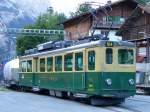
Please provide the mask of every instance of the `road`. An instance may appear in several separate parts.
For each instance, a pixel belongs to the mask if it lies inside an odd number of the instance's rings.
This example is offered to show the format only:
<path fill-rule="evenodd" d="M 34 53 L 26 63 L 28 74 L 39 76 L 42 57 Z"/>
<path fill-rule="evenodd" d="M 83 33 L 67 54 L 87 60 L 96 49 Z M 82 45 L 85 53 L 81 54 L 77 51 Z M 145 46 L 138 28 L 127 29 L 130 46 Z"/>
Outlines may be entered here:
<path fill-rule="evenodd" d="M 138 95 L 132 98 L 128 98 L 125 103 L 122 104 L 118 106 L 115 106 L 97 107 L 82 103 L 76 101 L 68 100 L 61 99 L 49 96 L 41 95 L 30 93 L 17 92 L 13 91 L 5 90 L 7 91 L 0 91 L 0 112 L 149 112 L 150 108 L 150 96 L 140 96 Z"/>

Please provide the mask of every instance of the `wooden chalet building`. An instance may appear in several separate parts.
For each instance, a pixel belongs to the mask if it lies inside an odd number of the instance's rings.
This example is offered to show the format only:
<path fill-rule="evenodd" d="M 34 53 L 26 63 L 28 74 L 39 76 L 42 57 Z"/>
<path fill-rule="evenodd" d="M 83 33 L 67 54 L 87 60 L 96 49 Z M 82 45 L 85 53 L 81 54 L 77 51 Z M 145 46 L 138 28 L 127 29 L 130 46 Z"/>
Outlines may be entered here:
<path fill-rule="evenodd" d="M 137 47 L 137 56 L 141 55 L 146 58 L 146 62 L 149 63 L 150 63 L 150 5 L 143 6 L 137 5 L 139 6 L 135 9 L 131 15 L 125 22 L 121 27 L 119 31 L 118 30 L 117 35 L 122 36 L 123 38 L 123 40 L 127 40 L 133 42 L 135 42 Z"/>
<path fill-rule="evenodd" d="M 72 18 L 68 20 L 63 23 L 66 34 L 65 35 L 65 40 L 75 40 L 82 37 L 89 36 L 94 33 L 95 34 L 102 34 L 107 35 L 108 33 L 109 31 L 109 35 L 108 36 L 114 37 L 115 39 L 115 35 L 118 30 L 126 20 L 132 13 L 137 6 L 137 4 L 138 4 L 136 0 L 121 0 L 116 2 L 107 4 L 104 6 L 100 7 L 96 10 L 92 12 L 85 13 L 78 16 Z"/>
<path fill-rule="evenodd" d="M 124 40 L 129 40 L 140 39 L 150 37 L 150 5 L 143 6 L 137 5 L 139 6 L 135 9 L 131 15 L 125 22 L 121 27 L 119 31 L 117 32 L 117 36 L 118 35 L 122 36 Z M 144 37 L 145 36 L 147 37 Z"/>

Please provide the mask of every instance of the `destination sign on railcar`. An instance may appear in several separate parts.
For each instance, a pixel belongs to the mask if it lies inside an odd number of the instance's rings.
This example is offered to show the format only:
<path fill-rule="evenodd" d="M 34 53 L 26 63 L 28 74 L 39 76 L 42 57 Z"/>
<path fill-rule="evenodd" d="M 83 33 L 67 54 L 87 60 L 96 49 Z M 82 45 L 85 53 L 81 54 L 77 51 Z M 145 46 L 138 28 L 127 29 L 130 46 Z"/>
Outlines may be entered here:
<path fill-rule="evenodd" d="M 113 47 L 113 42 L 107 41 L 109 42 L 106 42 L 105 46 L 108 47 Z"/>

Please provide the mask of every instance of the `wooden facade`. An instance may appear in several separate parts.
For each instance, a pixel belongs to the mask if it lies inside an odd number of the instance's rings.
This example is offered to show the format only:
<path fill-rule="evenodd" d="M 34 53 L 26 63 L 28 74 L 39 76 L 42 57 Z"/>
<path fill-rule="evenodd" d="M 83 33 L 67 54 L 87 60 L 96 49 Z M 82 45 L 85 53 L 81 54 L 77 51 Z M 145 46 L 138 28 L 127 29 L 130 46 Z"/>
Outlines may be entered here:
<path fill-rule="evenodd" d="M 122 26 L 117 33 L 117 34 L 122 36 L 123 38 L 123 40 L 127 40 L 135 43 L 137 48 L 137 53 L 136 51 L 137 55 L 136 53 L 137 57 L 137 61 L 140 55 L 141 57 L 141 55 L 145 57 L 147 63 L 149 63 L 150 61 L 150 5 L 144 6 L 142 6 L 138 5 L 138 6 L 131 15 Z M 146 50 L 142 52 L 144 53 L 142 54 L 140 54 L 140 49 Z"/>
<path fill-rule="evenodd" d="M 66 40 L 75 40 L 79 38 L 86 37 L 84 36 L 88 36 L 94 31 L 92 30 L 96 30 L 100 33 L 106 33 L 110 30 L 118 30 L 127 18 L 131 15 L 132 11 L 136 8 L 137 4 L 138 3 L 134 0 L 120 0 L 120 1 L 113 3 L 112 4 L 101 7 L 91 13 L 86 13 L 73 18 L 68 20 L 67 21 L 63 23 L 66 34 L 65 37 Z"/>
<path fill-rule="evenodd" d="M 117 2 L 111 5 L 110 7 L 111 9 L 110 8 L 108 12 L 107 10 L 107 16 L 106 13 L 105 14 L 104 10 L 99 10 L 97 14 L 98 19 L 99 23 L 102 23 L 96 28 L 110 28 L 110 25 L 107 24 L 111 24 L 113 22 L 112 27 L 112 28 L 116 29 L 120 28 L 120 27 L 129 16 L 131 15 L 132 11 L 136 8 L 137 4 L 138 3 L 131 1 L 133 0 L 125 0 L 121 2 Z M 109 19 L 110 16 L 110 19 L 116 19 L 113 21 L 109 21 L 108 19 Z M 109 8 L 108 5 L 106 9 L 108 9 Z"/>
<path fill-rule="evenodd" d="M 72 20 L 69 20 L 69 22 L 67 22 L 64 24 L 64 28 L 66 33 L 65 38 L 65 40 L 75 40 L 79 38 L 79 37 L 83 37 L 89 35 L 89 30 L 91 27 L 91 15 L 89 14 L 84 14 L 82 18 L 80 17 L 77 18 Z M 83 19 L 87 17 L 88 17 L 87 19 Z"/>
<path fill-rule="evenodd" d="M 127 21 L 123 24 L 118 33 L 118 34 L 122 36 L 124 40 L 130 40 L 139 39 L 146 38 L 150 37 L 150 6 L 144 6 L 146 7 L 138 6 Z"/>

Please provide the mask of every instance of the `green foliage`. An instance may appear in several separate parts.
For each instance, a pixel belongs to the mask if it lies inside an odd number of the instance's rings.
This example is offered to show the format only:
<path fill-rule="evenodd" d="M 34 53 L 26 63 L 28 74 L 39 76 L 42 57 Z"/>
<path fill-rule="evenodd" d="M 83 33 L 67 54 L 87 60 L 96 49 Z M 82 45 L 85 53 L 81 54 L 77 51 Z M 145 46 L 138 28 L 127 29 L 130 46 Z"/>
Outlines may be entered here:
<path fill-rule="evenodd" d="M 16 47 L 17 53 L 17 55 L 23 55 L 25 50 L 35 48 L 33 47 L 37 47 L 35 46 L 38 45 L 38 44 L 46 42 L 47 39 L 42 38 L 44 37 L 39 37 L 33 36 L 35 37 L 31 36 L 33 37 L 24 36 L 19 37 L 17 39 L 17 44 L 16 42 L 17 46 L 17 49 Z"/>
<path fill-rule="evenodd" d="M 92 9 L 91 5 L 89 4 L 84 3 L 84 4 L 79 5 L 78 11 L 81 15 L 81 13 L 85 13 L 91 11 Z"/>
<path fill-rule="evenodd" d="M 49 8 L 47 12 L 47 13 L 40 15 L 34 25 L 28 25 L 23 28 L 30 29 L 46 29 L 59 30 L 63 30 L 63 27 L 60 23 L 66 20 L 67 19 L 65 15 L 62 13 L 58 14 L 60 13 L 54 12 L 52 8 Z M 39 44 L 52 40 L 61 40 L 63 39 L 63 35 L 54 35 L 49 37 L 39 36 L 27 36 L 19 35 L 17 39 L 16 45 L 17 43 L 16 51 L 17 49 L 17 55 L 23 55 L 25 50 L 34 48 Z"/>
<path fill-rule="evenodd" d="M 150 0 L 137 0 L 138 3 L 142 5 L 146 5 L 149 1 Z"/>
<path fill-rule="evenodd" d="M 77 12 L 71 12 L 71 17 L 72 17 L 85 13 L 90 12 L 92 9 L 93 11 L 93 9 L 90 4 L 89 4 L 85 2 L 85 3 L 79 5 L 76 11 Z"/>

